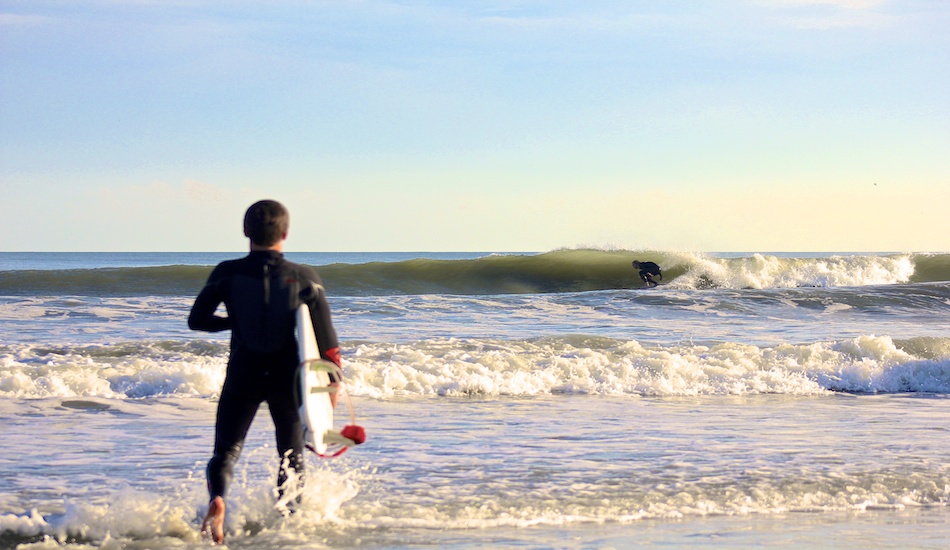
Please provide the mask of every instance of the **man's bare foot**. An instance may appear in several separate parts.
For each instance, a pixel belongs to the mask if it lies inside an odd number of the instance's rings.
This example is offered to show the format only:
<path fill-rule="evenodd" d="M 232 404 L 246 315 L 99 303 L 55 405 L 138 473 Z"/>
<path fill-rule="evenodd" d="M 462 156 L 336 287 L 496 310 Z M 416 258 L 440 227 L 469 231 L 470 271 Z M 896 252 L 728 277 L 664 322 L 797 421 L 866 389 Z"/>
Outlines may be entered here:
<path fill-rule="evenodd" d="M 222 497 L 218 496 L 210 501 L 207 514 L 202 524 L 201 531 L 202 535 L 206 537 L 210 535 L 214 544 L 220 544 L 224 542 L 224 532 L 223 528 L 225 515 L 225 503 Z"/>

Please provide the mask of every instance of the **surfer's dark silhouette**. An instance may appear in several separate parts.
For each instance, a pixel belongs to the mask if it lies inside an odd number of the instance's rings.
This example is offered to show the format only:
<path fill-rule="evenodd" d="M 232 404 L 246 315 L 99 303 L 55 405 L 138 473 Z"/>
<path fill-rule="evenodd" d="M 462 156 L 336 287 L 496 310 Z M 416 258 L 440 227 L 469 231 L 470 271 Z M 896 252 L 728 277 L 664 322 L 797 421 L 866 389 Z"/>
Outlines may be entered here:
<path fill-rule="evenodd" d="M 639 270 L 639 275 L 647 287 L 654 287 L 660 284 L 652 277 L 657 277 L 662 279 L 662 274 L 661 269 L 655 262 L 642 262 L 635 260 L 631 263 L 634 268 Z"/>
<path fill-rule="evenodd" d="M 250 254 L 244 258 L 222 262 L 212 271 L 207 283 L 195 300 L 187 323 L 191 329 L 214 332 L 231 329 L 231 345 L 225 381 L 219 398 L 215 428 L 214 454 L 207 466 L 208 487 L 211 498 L 207 515 L 202 525 L 202 533 L 209 534 L 216 545 L 224 541 L 225 495 L 249 428 L 260 405 L 266 401 L 275 426 L 277 449 L 281 463 L 277 478 L 280 495 L 292 469 L 302 477 L 304 440 L 295 396 L 296 370 L 299 362 L 295 333 L 296 308 L 302 303 L 309 305 L 321 357 L 340 366 L 341 358 L 337 337 L 331 321 L 328 303 L 320 278 L 312 268 L 284 260 L 283 245 L 289 225 L 289 215 L 283 205 L 275 201 L 258 201 L 248 209 L 244 221 L 245 235 L 249 238 Z M 226 306 L 227 316 L 219 316 L 216 312 L 220 303 Z M 338 379 L 330 385 L 340 385 Z"/>

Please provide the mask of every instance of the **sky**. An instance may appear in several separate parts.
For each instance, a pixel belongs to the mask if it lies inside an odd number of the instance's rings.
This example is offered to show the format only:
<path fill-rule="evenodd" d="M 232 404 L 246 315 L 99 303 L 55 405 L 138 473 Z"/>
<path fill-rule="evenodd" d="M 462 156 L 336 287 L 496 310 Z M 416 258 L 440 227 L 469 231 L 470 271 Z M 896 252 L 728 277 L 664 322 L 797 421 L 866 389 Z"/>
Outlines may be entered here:
<path fill-rule="evenodd" d="M 287 251 L 543 251 L 579 247 L 635 250 L 923 252 L 950 251 L 947 211 L 950 195 L 950 3 L 945 0 L 849 0 L 503 1 L 0 0 L 0 251 L 243 251 L 242 219 L 246 207 L 263 197 L 282 201 L 292 213 Z"/>

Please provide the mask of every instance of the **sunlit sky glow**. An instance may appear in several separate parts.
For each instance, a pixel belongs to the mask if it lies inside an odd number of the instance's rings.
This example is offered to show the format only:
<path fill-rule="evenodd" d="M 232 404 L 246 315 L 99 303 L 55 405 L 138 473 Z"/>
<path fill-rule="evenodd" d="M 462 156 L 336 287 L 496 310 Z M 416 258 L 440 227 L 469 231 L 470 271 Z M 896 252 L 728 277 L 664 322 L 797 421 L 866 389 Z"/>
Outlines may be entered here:
<path fill-rule="evenodd" d="M 260 197 L 281 200 L 292 210 L 289 249 L 304 251 L 540 251 L 577 246 L 714 251 L 950 251 L 946 214 L 950 195 L 950 3 L 940 0 L 551 1 L 475 2 L 389 1 L 289 1 L 3 0 L 0 11 L 0 251 L 237 251 L 246 248 L 240 225 L 245 208 Z"/>

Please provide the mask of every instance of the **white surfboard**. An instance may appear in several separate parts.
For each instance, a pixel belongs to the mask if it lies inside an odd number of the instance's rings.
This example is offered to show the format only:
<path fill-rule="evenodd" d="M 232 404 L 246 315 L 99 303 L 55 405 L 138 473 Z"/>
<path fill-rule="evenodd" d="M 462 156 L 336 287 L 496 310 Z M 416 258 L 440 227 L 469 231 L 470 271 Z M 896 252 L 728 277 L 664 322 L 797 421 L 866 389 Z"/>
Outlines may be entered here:
<path fill-rule="evenodd" d="M 333 408 L 331 403 L 330 394 L 338 389 L 329 386 L 330 382 L 329 373 L 335 372 L 336 366 L 331 362 L 321 359 L 313 328 L 309 308 L 305 303 L 298 307 L 296 315 L 297 328 L 296 332 L 300 364 L 298 371 L 299 380 L 300 402 L 299 413 L 303 426 L 305 445 L 320 456 L 327 452 L 327 444 L 333 441 L 332 434 L 328 439 L 333 427 Z"/>

